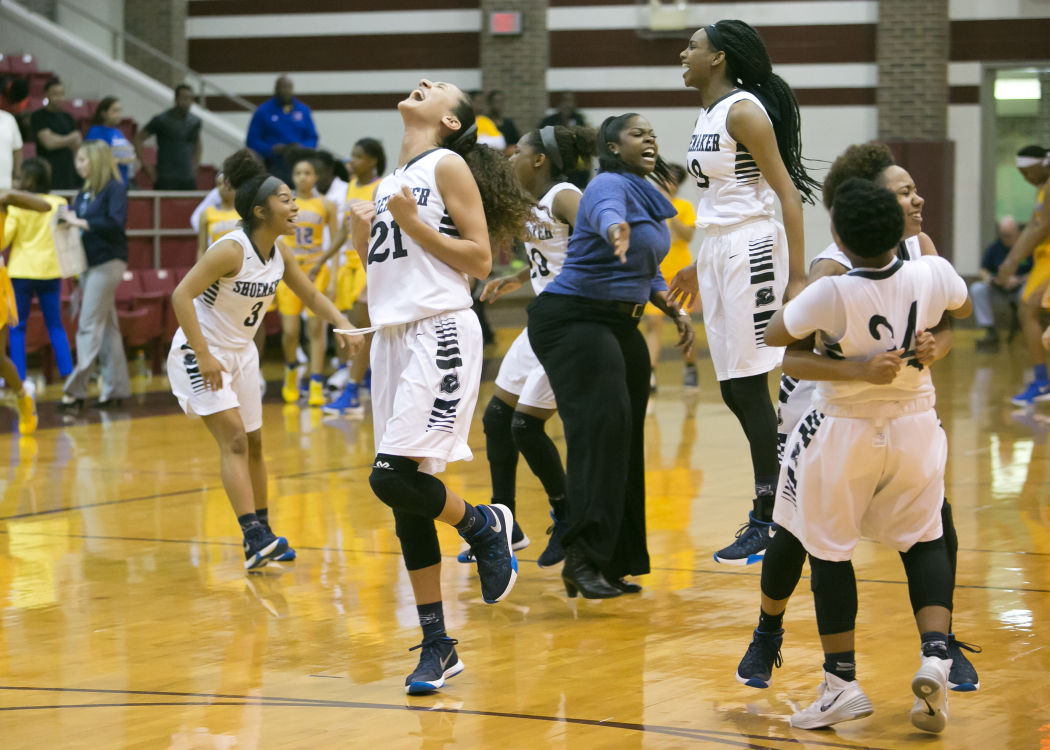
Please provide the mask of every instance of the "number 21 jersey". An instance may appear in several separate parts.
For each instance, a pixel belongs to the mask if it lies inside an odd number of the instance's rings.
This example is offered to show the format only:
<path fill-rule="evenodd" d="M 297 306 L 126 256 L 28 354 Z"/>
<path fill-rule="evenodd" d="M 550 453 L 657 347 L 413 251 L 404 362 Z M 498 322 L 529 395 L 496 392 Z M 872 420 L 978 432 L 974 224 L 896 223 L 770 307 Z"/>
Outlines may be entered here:
<path fill-rule="evenodd" d="M 366 268 L 369 314 L 372 325 L 398 325 L 424 319 L 441 313 L 469 308 L 472 302 L 468 277 L 429 253 L 398 226 L 387 207 L 390 197 L 408 187 L 415 199 L 417 212 L 423 222 L 445 235 L 458 238 L 459 233 L 448 213 L 437 187 L 435 172 L 438 164 L 444 158 L 462 158 L 448 149 L 434 149 L 421 154 L 383 178 L 376 191 L 375 202 L 376 212 L 371 227 Z"/>

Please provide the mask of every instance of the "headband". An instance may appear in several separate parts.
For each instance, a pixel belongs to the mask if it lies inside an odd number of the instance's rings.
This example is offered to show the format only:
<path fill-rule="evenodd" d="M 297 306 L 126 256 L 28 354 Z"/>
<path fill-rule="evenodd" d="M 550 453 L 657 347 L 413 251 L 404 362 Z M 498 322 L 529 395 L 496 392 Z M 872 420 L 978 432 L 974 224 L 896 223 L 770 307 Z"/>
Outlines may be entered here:
<path fill-rule="evenodd" d="M 554 126 L 546 126 L 540 129 L 540 134 L 543 147 L 545 153 L 550 160 L 554 169 L 551 170 L 552 176 L 556 175 L 560 175 L 564 173 L 564 166 L 560 151 L 557 142 Z"/>
<path fill-rule="evenodd" d="M 476 135 L 477 129 L 477 124 L 476 121 L 463 131 L 451 142 L 450 146 L 452 150 L 456 150 L 461 146 L 465 145 L 471 137 Z"/>
<path fill-rule="evenodd" d="M 1036 166 L 1046 165 L 1050 162 L 1050 158 L 1044 157 L 1022 156 L 1020 155 L 1016 157 L 1016 168 L 1024 168 Z"/>
<path fill-rule="evenodd" d="M 260 185 L 252 201 L 252 206 L 261 205 L 274 193 L 283 185 L 283 182 L 275 176 L 269 175 Z"/>
<path fill-rule="evenodd" d="M 704 29 L 712 48 L 716 50 L 723 50 L 724 48 L 723 40 L 720 33 L 714 24 L 710 25 L 706 25 Z"/>

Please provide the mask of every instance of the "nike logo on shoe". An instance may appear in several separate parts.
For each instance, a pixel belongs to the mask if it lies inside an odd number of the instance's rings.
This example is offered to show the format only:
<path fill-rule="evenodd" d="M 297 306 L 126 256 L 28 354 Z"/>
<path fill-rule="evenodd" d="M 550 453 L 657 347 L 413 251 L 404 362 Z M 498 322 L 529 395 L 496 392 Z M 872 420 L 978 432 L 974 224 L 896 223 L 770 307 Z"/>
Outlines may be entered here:
<path fill-rule="evenodd" d="M 819 711 L 824 712 L 831 708 L 843 693 L 839 692 L 831 701 L 826 704 L 822 704 Z"/>
<path fill-rule="evenodd" d="M 440 668 L 444 671 L 445 670 L 453 655 L 453 652 L 450 651 L 446 657 L 439 659 Z"/>
<path fill-rule="evenodd" d="M 502 527 L 500 519 L 500 515 L 497 511 L 492 511 L 494 519 L 492 526 L 493 530 L 499 535 L 502 531 Z"/>

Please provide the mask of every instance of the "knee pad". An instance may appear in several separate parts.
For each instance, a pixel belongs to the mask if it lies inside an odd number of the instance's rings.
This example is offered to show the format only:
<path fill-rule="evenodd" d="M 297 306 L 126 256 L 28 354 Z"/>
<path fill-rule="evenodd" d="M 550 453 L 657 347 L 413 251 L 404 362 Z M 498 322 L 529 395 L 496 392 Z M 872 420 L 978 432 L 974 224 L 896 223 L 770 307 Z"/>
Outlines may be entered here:
<path fill-rule="evenodd" d="M 905 568 L 913 612 L 928 606 L 941 606 L 951 611 L 953 607 L 954 578 L 944 536 L 935 540 L 917 543 L 905 552 L 899 553 Z"/>
<path fill-rule="evenodd" d="M 547 437 L 545 431 L 545 420 L 534 416 L 515 411 L 511 420 L 511 432 L 515 445 L 524 452 L 523 446 L 528 446 L 535 443 L 537 438 L 544 442 Z"/>
<path fill-rule="evenodd" d="M 446 492 L 443 483 L 431 475 L 419 472 L 417 463 L 407 458 L 380 453 L 376 455 L 369 481 L 371 487 L 378 498 L 385 504 L 397 511 L 430 519 L 436 518 L 443 510 L 446 499 Z"/>
<path fill-rule="evenodd" d="M 789 598 L 793 593 L 800 579 L 802 569 L 806 556 L 806 552 L 800 541 L 786 529 L 780 527 L 770 542 L 762 562 L 761 579 L 761 592 L 769 598 L 778 601 Z"/>
<path fill-rule="evenodd" d="M 485 434 L 489 436 L 493 434 L 500 433 L 509 432 L 513 414 L 515 413 L 514 408 L 493 395 L 485 410 L 482 419 Z"/>
<path fill-rule="evenodd" d="M 400 542 L 403 557 L 407 570 L 412 571 L 438 564 L 441 560 L 441 551 L 434 521 L 415 514 L 394 510 L 395 530 Z"/>
<path fill-rule="evenodd" d="M 810 556 L 811 580 L 811 588 L 813 592 L 819 635 L 826 635 L 854 631 L 858 604 L 856 581 L 851 561 L 827 561 Z"/>

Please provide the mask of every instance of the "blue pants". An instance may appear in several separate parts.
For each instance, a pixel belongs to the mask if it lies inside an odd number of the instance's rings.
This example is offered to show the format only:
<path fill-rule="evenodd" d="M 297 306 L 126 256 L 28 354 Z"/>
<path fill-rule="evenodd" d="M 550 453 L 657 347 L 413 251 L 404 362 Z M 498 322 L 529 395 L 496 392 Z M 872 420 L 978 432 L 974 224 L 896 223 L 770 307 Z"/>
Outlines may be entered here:
<path fill-rule="evenodd" d="M 39 300 L 60 375 L 65 378 L 72 371 L 73 363 L 68 339 L 62 323 L 60 307 L 60 297 L 61 279 L 40 280 L 36 279 L 12 278 L 11 282 L 15 293 L 19 322 L 10 332 L 10 346 L 11 358 L 23 380 L 26 375 L 26 359 L 25 334 L 33 297 L 35 294 Z"/>

